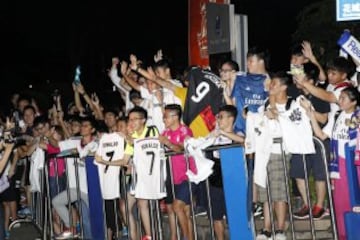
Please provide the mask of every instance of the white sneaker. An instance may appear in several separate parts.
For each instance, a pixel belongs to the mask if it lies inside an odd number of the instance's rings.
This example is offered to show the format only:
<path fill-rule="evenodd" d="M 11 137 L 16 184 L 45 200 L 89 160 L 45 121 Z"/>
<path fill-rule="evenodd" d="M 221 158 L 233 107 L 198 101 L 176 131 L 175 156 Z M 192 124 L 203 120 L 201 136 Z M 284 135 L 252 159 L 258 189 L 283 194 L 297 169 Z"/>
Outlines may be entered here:
<path fill-rule="evenodd" d="M 256 235 L 256 240 L 267 240 L 271 239 L 271 232 L 269 232 L 264 229 L 263 228 L 257 236 Z"/>
<path fill-rule="evenodd" d="M 275 240 L 286 240 L 287 239 L 285 233 L 281 231 L 282 232 L 277 232 L 275 235 Z"/>
<path fill-rule="evenodd" d="M 268 240 L 272 238 L 268 238 L 266 235 L 262 234 L 258 234 L 256 237 L 256 240 Z"/>
<path fill-rule="evenodd" d="M 55 237 L 55 239 L 60 240 L 73 238 L 73 235 L 71 231 L 65 231 L 59 235 Z"/>

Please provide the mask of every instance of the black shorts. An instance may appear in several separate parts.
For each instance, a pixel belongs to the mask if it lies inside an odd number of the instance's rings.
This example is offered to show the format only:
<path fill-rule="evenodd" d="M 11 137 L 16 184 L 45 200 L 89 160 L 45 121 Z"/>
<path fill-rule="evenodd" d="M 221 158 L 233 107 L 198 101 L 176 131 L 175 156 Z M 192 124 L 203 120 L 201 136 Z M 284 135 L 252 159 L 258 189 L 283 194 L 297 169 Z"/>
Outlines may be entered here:
<path fill-rule="evenodd" d="M 113 199 L 115 200 L 104 200 L 105 206 L 106 224 L 107 228 L 112 230 L 114 234 L 116 231 L 117 217 L 116 213 L 118 212 L 119 207 L 119 203 L 118 199 Z"/>
<path fill-rule="evenodd" d="M 308 175 L 312 174 L 315 180 L 318 181 L 325 181 L 326 179 L 326 172 L 324 160 L 322 157 L 321 152 L 318 145 L 316 143 L 315 147 L 316 153 L 314 154 L 307 154 L 305 155 L 307 171 Z M 299 154 L 292 154 L 290 168 L 290 176 L 293 178 L 304 179 L 305 177 L 304 172 L 303 155 Z"/>
<path fill-rule="evenodd" d="M 0 198 L 2 202 L 8 202 L 17 201 L 18 199 L 18 189 L 16 187 L 16 181 L 13 176 L 12 178 L 9 179 L 9 186 L 5 191 L 0 194 Z"/>
<path fill-rule="evenodd" d="M 213 220 L 223 220 L 225 215 L 226 215 L 226 209 L 224 193 L 223 188 L 221 188 L 215 187 L 210 185 L 210 196 L 211 204 L 212 216 Z"/>
<path fill-rule="evenodd" d="M 165 198 L 164 199 L 165 203 L 168 204 L 172 204 L 174 199 L 172 186 L 171 182 L 170 177 L 171 176 L 167 175 L 167 178 L 165 182 L 166 190 L 167 194 Z"/>

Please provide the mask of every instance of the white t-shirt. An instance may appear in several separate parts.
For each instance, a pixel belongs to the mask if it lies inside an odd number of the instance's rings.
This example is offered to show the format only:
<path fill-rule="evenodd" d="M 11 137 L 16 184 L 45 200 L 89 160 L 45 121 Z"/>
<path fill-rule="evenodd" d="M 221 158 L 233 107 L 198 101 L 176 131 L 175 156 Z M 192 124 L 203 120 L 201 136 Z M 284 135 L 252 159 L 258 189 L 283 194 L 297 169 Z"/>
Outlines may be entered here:
<path fill-rule="evenodd" d="M 162 88 L 156 91 L 162 91 L 163 97 L 163 102 L 161 105 L 158 99 L 155 95 L 155 92 L 151 93 L 148 89 L 142 86 L 140 86 L 140 91 L 142 98 L 149 101 L 148 103 L 148 107 L 144 108 L 147 110 L 148 115 L 147 126 L 154 125 L 158 128 L 159 132 L 163 132 L 165 130 L 165 126 L 163 122 L 163 113 L 162 109 L 165 105 L 170 104 L 177 104 L 181 105 L 181 103 L 180 99 L 176 97 L 173 93 L 173 92 L 168 89 L 164 88 Z"/>
<path fill-rule="evenodd" d="M 103 199 L 109 199 L 107 200 L 115 199 L 120 197 L 120 184 L 119 180 L 120 168 L 119 166 L 110 166 L 102 164 L 95 163 L 98 167 L 99 178 Z M 109 161 L 122 159 L 124 156 L 124 138 L 117 133 L 106 133 L 101 136 L 99 143 L 99 146 L 95 154 L 101 156 L 104 161 Z"/>
<path fill-rule="evenodd" d="M 75 164 L 77 164 L 78 170 L 78 174 L 80 191 L 86 194 L 88 193 L 87 180 L 86 170 L 85 166 L 85 162 L 83 161 L 79 158 L 66 158 L 65 160 L 66 162 L 68 178 L 69 187 L 72 188 L 76 188 L 76 183 Z M 61 152 L 72 149 L 76 149 L 82 151 L 85 155 L 85 152 L 89 152 L 85 149 L 89 148 L 90 145 L 92 149 L 93 149 L 96 144 L 94 141 L 91 142 L 85 146 L 81 146 L 81 140 L 79 139 L 71 139 L 67 140 L 61 141 L 59 143 L 59 147 Z"/>
<path fill-rule="evenodd" d="M 335 95 L 335 96 L 338 101 L 342 90 L 346 88 L 348 86 L 337 87 L 336 85 L 328 84 L 326 91 L 331 92 Z M 336 103 L 330 103 L 330 111 L 328 115 L 328 119 L 334 118 L 335 115 L 338 110 L 340 109 L 338 104 Z M 351 82 L 347 80 L 346 80 L 345 82 Z M 328 126 L 329 122 L 329 120 L 327 124 Z"/>
<path fill-rule="evenodd" d="M 335 118 L 329 119 L 329 123 L 322 129 L 325 134 L 330 138 L 337 140 L 338 140 L 338 152 L 339 156 L 345 158 L 345 144 L 349 142 L 349 135 L 348 130 L 349 128 L 350 127 L 346 126 L 346 121 L 350 120 L 353 113 L 346 113 L 342 110 L 335 123 Z"/>
<path fill-rule="evenodd" d="M 270 134 L 267 136 L 273 139 L 276 138 L 280 138 L 282 137 L 282 133 L 279 121 L 277 120 L 272 119 L 268 119 L 266 122 L 268 130 L 267 132 Z M 273 143 L 271 146 L 271 153 L 277 154 L 281 154 L 282 152 L 281 145 L 278 143 Z M 276 107 L 279 113 L 280 114 L 285 112 L 285 110 L 286 104 L 276 104 Z M 259 113 L 263 114 L 265 109 L 264 110 L 264 106 L 262 106 L 258 108 Z M 255 144 L 258 145 L 258 143 Z"/>
<path fill-rule="evenodd" d="M 37 147 L 30 157 L 30 168 L 29 179 L 32 193 L 33 192 L 41 192 L 42 189 L 40 180 L 42 171 L 41 171 L 44 167 L 45 158 L 45 154 L 44 150 L 39 147 Z"/>
<path fill-rule="evenodd" d="M 286 104 L 276 104 L 279 111 L 279 115 L 278 119 L 279 121 L 282 134 L 284 148 L 288 153 L 297 154 L 310 154 L 315 153 L 315 149 L 313 141 L 313 135 L 312 128 L 310 120 L 307 115 L 305 110 L 301 107 L 299 102 L 302 95 L 296 99 L 292 101 L 289 109 L 286 111 Z"/>
<path fill-rule="evenodd" d="M 135 181 L 135 197 L 142 199 L 160 199 L 166 196 L 166 191 L 165 184 L 166 174 L 165 161 L 160 157 L 161 151 L 161 145 L 158 138 L 145 138 L 134 140 L 134 152 L 133 159 L 134 167 L 136 174 Z"/>

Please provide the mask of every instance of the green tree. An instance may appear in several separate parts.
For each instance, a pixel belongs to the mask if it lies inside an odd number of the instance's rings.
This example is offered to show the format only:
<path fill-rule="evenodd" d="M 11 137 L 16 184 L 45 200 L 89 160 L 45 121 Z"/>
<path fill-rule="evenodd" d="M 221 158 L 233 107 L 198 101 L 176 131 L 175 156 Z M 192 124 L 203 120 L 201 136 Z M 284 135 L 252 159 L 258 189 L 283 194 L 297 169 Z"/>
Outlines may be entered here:
<path fill-rule="evenodd" d="M 297 16 L 297 20 L 298 26 L 297 30 L 293 33 L 292 38 L 293 42 L 300 42 L 303 40 L 307 40 L 311 42 L 315 54 L 323 65 L 329 60 L 339 55 L 339 46 L 337 45 L 337 41 L 344 30 L 345 29 L 349 29 L 352 34 L 358 39 L 360 36 L 360 29 L 357 25 L 360 21 L 354 21 L 336 22 L 336 1 L 332 0 L 321 0 L 312 3 L 304 8 Z"/>

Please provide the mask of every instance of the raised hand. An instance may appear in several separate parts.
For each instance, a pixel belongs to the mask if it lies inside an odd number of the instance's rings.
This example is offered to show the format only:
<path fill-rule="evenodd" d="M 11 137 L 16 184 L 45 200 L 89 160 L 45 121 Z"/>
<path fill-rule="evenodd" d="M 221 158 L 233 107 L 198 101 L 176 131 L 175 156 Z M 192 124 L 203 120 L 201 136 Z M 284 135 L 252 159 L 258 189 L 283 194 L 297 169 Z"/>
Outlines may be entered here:
<path fill-rule="evenodd" d="M 118 65 L 120 61 L 119 62 L 119 58 L 115 57 L 113 57 L 112 60 L 112 66 L 117 66 Z"/>
<path fill-rule="evenodd" d="M 76 85 L 76 87 L 77 91 L 81 94 L 84 94 L 85 92 L 85 90 L 82 84 L 80 83 Z"/>
<path fill-rule="evenodd" d="M 312 50 L 311 43 L 308 41 L 303 41 L 302 44 L 303 49 L 302 50 L 303 55 L 307 58 L 308 58 L 312 63 L 315 57 Z"/>
<path fill-rule="evenodd" d="M 96 93 L 94 92 L 91 96 L 92 103 L 97 106 L 100 106 L 100 102 L 98 97 Z"/>
<path fill-rule="evenodd" d="M 6 117 L 5 130 L 9 130 L 15 127 L 15 125 L 14 121 L 9 118 L 10 117 Z"/>
<path fill-rule="evenodd" d="M 154 62 L 157 62 L 163 59 L 162 49 L 161 50 L 160 48 L 154 56 Z"/>

